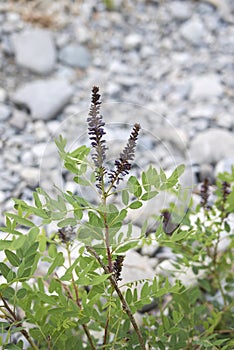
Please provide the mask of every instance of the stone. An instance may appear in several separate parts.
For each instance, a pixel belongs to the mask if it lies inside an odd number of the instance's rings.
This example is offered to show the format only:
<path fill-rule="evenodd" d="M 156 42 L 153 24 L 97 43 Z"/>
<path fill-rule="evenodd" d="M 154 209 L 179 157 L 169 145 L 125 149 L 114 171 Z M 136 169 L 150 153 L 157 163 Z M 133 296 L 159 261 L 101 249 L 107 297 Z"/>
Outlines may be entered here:
<path fill-rule="evenodd" d="M 134 33 L 129 35 L 124 39 L 124 41 L 123 46 L 126 51 L 127 49 L 127 51 L 139 49 L 139 48 L 143 42 L 143 39 L 141 35 Z"/>
<path fill-rule="evenodd" d="M 6 197 L 4 191 L 0 191 L 0 204 L 1 204 L 5 201 Z"/>
<path fill-rule="evenodd" d="M 127 252 L 124 260 L 123 267 L 121 275 L 122 280 L 121 281 L 121 285 L 144 279 L 153 279 L 155 275 L 154 271 L 150 265 L 148 256 L 142 256 L 138 253 L 131 250 Z M 142 287 L 142 283 L 138 283 L 137 287 L 139 291 Z"/>
<path fill-rule="evenodd" d="M 18 110 L 14 110 L 13 115 L 9 122 L 9 124 L 13 127 L 14 127 L 19 130 L 23 130 L 25 126 L 28 119 L 27 115 L 23 112 Z"/>
<path fill-rule="evenodd" d="M 33 120 L 39 119 L 46 120 L 51 119 L 57 115 L 69 101 L 72 95 L 73 91 L 72 87 L 68 84 L 67 80 L 55 78 L 47 80 L 37 80 L 33 82 L 26 83 L 26 84 L 19 87 L 16 91 L 13 97 L 13 100 L 17 106 L 18 105 L 28 108 L 31 114 Z"/>
<path fill-rule="evenodd" d="M 228 131 L 216 128 L 212 128 L 197 135 L 192 141 L 190 145 L 189 153 L 192 164 L 201 164 L 206 163 L 211 164 L 215 164 L 224 158 L 233 157 L 234 141 L 234 134 Z"/>
<path fill-rule="evenodd" d="M 0 104 L 0 121 L 4 121 L 8 119 L 11 115 L 11 108 L 9 106 L 2 104 Z"/>
<path fill-rule="evenodd" d="M 191 100 L 205 100 L 207 99 L 220 97 L 223 93 L 223 87 L 217 74 L 209 74 L 211 73 L 199 76 L 197 76 L 192 78 L 192 86 L 190 96 Z"/>
<path fill-rule="evenodd" d="M 231 173 L 232 171 L 232 167 L 234 167 L 234 156 L 231 156 L 233 157 L 221 159 L 216 165 L 215 170 L 215 176 L 216 176 L 220 173 L 226 172 Z"/>
<path fill-rule="evenodd" d="M 70 44 L 61 49 L 61 50 L 59 54 L 59 58 L 61 62 L 73 67 L 82 69 L 86 69 L 91 63 L 91 56 L 89 52 L 86 47 L 76 44 Z"/>
<path fill-rule="evenodd" d="M 174 1 L 170 3 L 169 4 L 169 10 L 173 18 L 178 21 L 185 21 L 189 19 L 192 15 L 192 8 L 190 3 L 188 2 Z"/>
<path fill-rule="evenodd" d="M 7 91 L 0 87 L 0 103 L 4 103 L 7 97 Z"/>
<path fill-rule="evenodd" d="M 180 29 L 180 33 L 183 39 L 184 39 L 191 44 L 195 46 L 200 46 L 203 42 L 206 31 L 203 23 L 199 18 L 198 18 L 195 17 L 187 21 L 182 25 Z"/>
<path fill-rule="evenodd" d="M 39 169 L 37 168 L 29 167 L 25 167 L 21 169 L 21 173 L 20 173 L 22 177 L 25 181 L 28 186 L 31 187 L 35 188 L 34 187 L 38 186 L 40 177 L 39 174 Z"/>
<path fill-rule="evenodd" d="M 56 51 L 51 32 L 47 30 L 37 28 L 23 31 L 12 36 L 12 42 L 14 49 L 16 57 L 16 63 L 19 65 L 27 68 L 33 72 L 41 74 L 46 74 L 53 70 L 55 64 L 56 58 Z"/>

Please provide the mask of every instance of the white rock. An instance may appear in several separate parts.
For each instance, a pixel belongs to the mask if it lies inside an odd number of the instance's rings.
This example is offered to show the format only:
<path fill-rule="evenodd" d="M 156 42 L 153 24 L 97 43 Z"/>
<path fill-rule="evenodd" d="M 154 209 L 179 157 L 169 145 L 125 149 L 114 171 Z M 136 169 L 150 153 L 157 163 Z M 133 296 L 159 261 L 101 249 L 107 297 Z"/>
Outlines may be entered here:
<path fill-rule="evenodd" d="M 7 98 L 7 91 L 0 87 L 0 103 L 5 102 L 6 98 Z"/>
<path fill-rule="evenodd" d="M 205 28 L 203 22 L 198 18 L 194 17 L 183 24 L 180 29 L 180 33 L 183 38 L 190 43 L 197 46 L 201 44 L 202 44 L 205 34 Z"/>
<path fill-rule="evenodd" d="M 189 153 L 192 163 L 196 164 L 208 163 L 212 164 L 216 163 L 224 158 L 233 157 L 234 141 L 233 133 L 228 131 L 213 128 L 203 132 L 197 135 L 192 141 L 190 145 L 190 149 Z"/>
<path fill-rule="evenodd" d="M 134 33 L 129 35 L 125 38 L 123 46 L 124 46 L 124 49 L 129 51 L 131 50 L 138 49 L 143 41 L 143 39 L 141 35 Z"/>
<path fill-rule="evenodd" d="M 12 117 L 9 122 L 10 125 L 20 130 L 24 129 L 25 126 L 28 119 L 26 114 L 23 112 L 18 110 L 14 110 L 13 116 Z"/>
<path fill-rule="evenodd" d="M 0 106 L 0 121 L 4 121 L 8 119 L 10 117 L 11 113 L 11 108 L 9 106 L 2 104 Z"/>
<path fill-rule="evenodd" d="M 216 176 L 220 173 L 226 172 L 231 173 L 232 171 L 232 167 L 234 167 L 234 155 L 233 157 L 221 159 L 217 164 L 215 168 L 215 176 Z"/>
<path fill-rule="evenodd" d="M 139 253 L 132 251 L 128 251 L 124 260 L 123 267 L 121 275 L 122 281 L 121 280 L 121 285 L 137 281 L 144 279 L 153 279 L 155 275 L 154 271 L 150 265 L 149 260 L 149 258 L 145 256 L 144 257 L 139 254 Z M 137 289 L 141 289 L 142 285 L 143 284 L 139 284 Z"/>
<path fill-rule="evenodd" d="M 25 67 L 36 73 L 45 74 L 49 73 L 54 67 L 56 59 L 56 52 L 55 47 L 51 33 L 47 30 L 37 28 L 24 31 L 13 35 L 12 37 L 12 41 L 15 51 L 17 65 L 18 64 Z"/>
<path fill-rule="evenodd" d="M 209 99 L 213 97 L 218 97 L 222 95 L 223 93 L 223 87 L 217 74 L 205 74 L 205 75 L 193 77 L 191 83 L 192 81 L 192 87 L 190 96 L 192 100 L 204 100 Z"/>
<path fill-rule="evenodd" d="M 23 169 L 22 167 L 21 174 L 22 178 L 26 181 L 27 185 L 34 187 L 38 185 L 39 181 L 39 169 L 37 168 L 28 167 L 24 167 Z"/>
<path fill-rule="evenodd" d="M 20 87 L 15 93 L 13 97 L 14 102 L 19 105 L 27 106 L 31 114 L 33 119 L 41 119 L 45 120 L 52 119 L 69 101 L 72 95 L 73 90 L 66 80 L 62 79 L 53 78 L 48 80 L 39 80 L 32 82 L 30 82 Z"/>
<path fill-rule="evenodd" d="M 174 2 L 169 3 L 169 9 L 171 13 L 171 14 L 175 19 L 179 21 L 183 21 L 187 20 L 191 17 L 192 13 L 192 8 L 190 3 L 188 2 L 176 1 L 172 1 Z"/>

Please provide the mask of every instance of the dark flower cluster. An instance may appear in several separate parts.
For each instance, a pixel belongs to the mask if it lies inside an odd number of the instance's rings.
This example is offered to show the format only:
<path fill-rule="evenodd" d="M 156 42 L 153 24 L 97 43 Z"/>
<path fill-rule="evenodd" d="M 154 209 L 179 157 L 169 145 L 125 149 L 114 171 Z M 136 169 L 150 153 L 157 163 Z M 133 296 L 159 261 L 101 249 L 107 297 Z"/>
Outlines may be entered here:
<path fill-rule="evenodd" d="M 68 226 L 66 227 L 64 227 L 58 230 L 58 238 L 62 241 L 60 242 L 65 243 L 70 242 L 75 235 L 74 227 Z"/>
<path fill-rule="evenodd" d="M 227 182 L 225 180 L 222 184 L 222 188 L 223 202 L 225 203 L 229 194 L 231 193 L 230 186 L 231 185 Z"/>
<path fill-rule="evenodd" d="M 114 277 L 116 281 L 117 283 L 117 281 L 121 281 L 123 279 L 120 277 L 121 275 L 123 264 L 123 262 L 125 257 L 118 255 L 116 259 L 113 264 L 113 269 Z"/>
<path fill-rule="evenodd" d="M 131 168 L 131 163 L 130 163 L 134 158 L 135 154 L 136 142 L 139 134 L 140 128 L 140 124 L 136 123 L 134 126 L 129 138 L 127 144 L 124 149 L 119 158 L 115 162 L 115 170 L 110 170 L 108 176 L 109 174 L 109 182 L 113 184 L 115 183 L 118 184 L 120 180 L 122 180 L 125 175 L 128 174 Z"/>
<path fill-rule="evenodd" d="M 98 182 L 97 187 L 101 189 L 101 182 L 103 175 L 107 172 L 103 164 L 106 157 L 105 153 L 107 149 L 106 145 L 106 141 L 101 138 L 106 134 L 103 128 L 105 124 L 100 113 L 100 107 L 101 103 L 100 99 L 101 95 L 99 93 L 99 87 L 94 86 L 92 90 L 92 94 L 91 105 L 89 115 L 87 119 L 89 132 L 88 133 L 91 141 L 91 145 L 95 151 L 92 155 L 93 160 L 96 168 L 96 178 Z"/>
<path fill-rule="evenodd" d="M 201 186 L 200 193 L 201 198 L 200 205 L 204 208 L 208 209 L 208 199 L 210 194 L 209 187 L 209 179 L 205 178 Z"/>

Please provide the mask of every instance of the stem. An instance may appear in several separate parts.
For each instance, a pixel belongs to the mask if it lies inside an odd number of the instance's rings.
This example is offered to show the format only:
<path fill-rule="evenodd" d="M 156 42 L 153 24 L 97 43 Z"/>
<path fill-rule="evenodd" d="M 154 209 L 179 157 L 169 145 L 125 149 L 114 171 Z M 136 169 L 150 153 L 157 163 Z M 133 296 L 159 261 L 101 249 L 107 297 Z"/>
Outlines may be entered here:
<path fill-rule="evenodd" d="M 7 310 L 11 316 L 9 318 L 12 323 L 12 317 L 17 323 L 16 328 L 18 327 L 22 327 L 22 320 L 20 319 L 18 319 L 17 315 L 12 311 L 4 297 L 3 297 L 1 293 L 0 296 L 3 302 L 4 306 Z M 28 333 L 25 329 L 21 329 L 19 332 L 21 333 L 32 347 L 35 350 L 39 350 L 39 349 L 33 341 Z"/>
<path fill-rule="evenodd" d="M 79 296 L 77 284 L 76 286 L 75 281 L 73 275 L 72 276 L 72 285 L 74 289 L 75 295 L 75 301 L 73 297 L 70 292 L 69 295 L 76 303 L 79 308 L 82 309 L 82 306 L 79 300 Z M 89 342 L 92 349 L 92 350 L 96 350 L 96 348 L 94 344 L 89 330 L 86 324 L 82 324 L 82 326 L 87 337 Z M 67 243 L 66 246 L 67 251 L 68 255 L 68 258 L 69 266 L 71 266 L 71 258 L 70 254 L 69 243 Z M 67 289 L 69 290 L 68 287 Z"/>
<path fill-rule="evenodd" d="M 110 303 L 108 307 L 106 322 L 105 327 L 105 329 L 103 341 L 103 346 L 107 344 L 108 344 L 108 329 L 110 320 L 110 316 L 111 308 Z M 111 303 L 112 295 L 114 290 L 112 286 L 112 289 L 109 300 Z"/>
<path fill-rule="evenodd" d="M 112 285 L 117 293 L 120 300 L 122 304 L 123 309 L 127 314 L 137 335 L 141 349 L 146 350 L 146 349 L 142 335 L 133 315 L 128 305 L 128 304 L 120 290 L 115 280 L 111 274 L 108 279 L 109 279 Z M 109 270 L 107 266 L 103 263 L 101 259 L 93 248 L 89 246 L 86 246 L 87 251 L 94 256 L 99 263 L 101 267 L 102 267 L 106 274 L 109 274 Z"/>

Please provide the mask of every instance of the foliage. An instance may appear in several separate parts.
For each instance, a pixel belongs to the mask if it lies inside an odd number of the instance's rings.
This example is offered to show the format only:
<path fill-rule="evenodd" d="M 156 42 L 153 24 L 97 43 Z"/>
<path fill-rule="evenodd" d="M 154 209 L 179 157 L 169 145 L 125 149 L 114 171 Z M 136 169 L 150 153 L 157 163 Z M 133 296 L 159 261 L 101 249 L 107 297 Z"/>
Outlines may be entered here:
<path fill-rule="evenodd" d="M 234 172 L 221 174 L 217 182 L 216 199 L 212 206 L 208 205 L 210 187 L 206 181 L 201 190 L 201 203 L 193 211 L 190 207 L 182 222 L 170 236 L 164 231 L 162 222 L 154 234 L 146 235 L 148 223 L 142 223 L 142 235 L 140 240 L 131 239 L 131 228 L 126 236 L 120 230 L 126 221 L 129 210 L 136 210 L 161 191 L 177 191 L 179 178 L 185 168 L 181 164 L 169 176 L 151 166 L 141 174 L 140 179 L 130 174 L 140 128 L 140 124 L 135 124 L 125 147 L 111 170 L 106 164 L 105 124 L 100 113 L 100 97 L 98 87 L 93 87 L 91 105 L 88 121 L 88 131 L 92 147 L 81 146 L 71 152 L 66 151 L 66 140 L 60 136 L 56 143 L 65 168 L 74 175 L 74 181 L 79 185 L 93 189 L 98 195 L 99 203 L 93 204 L 83 196 L 58 190 L 57 198 L 53 198 L 39 187 L 33 194 L 34 204 L 29 204 L 20 199 L 15 199 L 15 212 L 6 213 L 6 226 L 1 228 L 3 237 L 0 241 L 0 248 L 6 256 L 0 263 L 2 282 L 0 286 L 0 308 L 2 343 L 3 349 L 24 349 L 23 339 L 17 340 L 16 334 L 21 334 L 26 341 L 28 349 L 213 349 L 230 349 L 234 347 L 233 322 L 233 231 L 228 218 L 234 211 Z M 128 286 L 121 286 L 121 274 L 125 256 L 129 250 L 151 244 L 155 239 L 160 245 L 170 247 L 177 257 L 173 262 L 173 272 L 168 273 L 168 277 L 159 274 L 152 280 L 139 281 Z M 190 267 L 197 279 L 197 284 L 187 285 L 179 275 Z M 137 313 L 150 303 L 158 306 L 143 314 L 143 323 L 139 325 L 136 321 Z M 224 250 L 220 250 L 220 245 L 225 236 L 229 240 Z M 52 224 L 57 226 L 49 236 L 46 229 Z M 41 272 L 41 265 L 47 266 L 47 274 Z M 121 207 L 115 201 L 116 194 L 121 199 Z"/>

